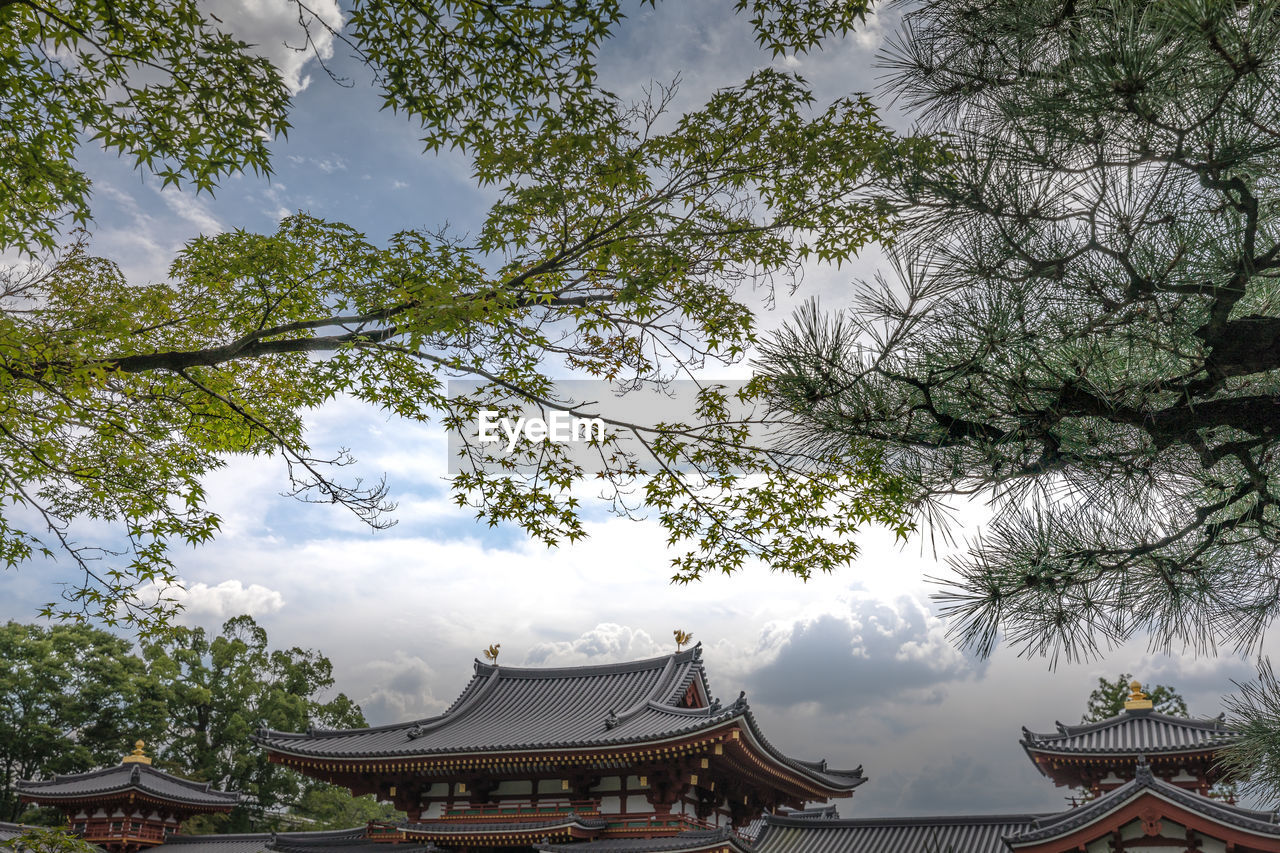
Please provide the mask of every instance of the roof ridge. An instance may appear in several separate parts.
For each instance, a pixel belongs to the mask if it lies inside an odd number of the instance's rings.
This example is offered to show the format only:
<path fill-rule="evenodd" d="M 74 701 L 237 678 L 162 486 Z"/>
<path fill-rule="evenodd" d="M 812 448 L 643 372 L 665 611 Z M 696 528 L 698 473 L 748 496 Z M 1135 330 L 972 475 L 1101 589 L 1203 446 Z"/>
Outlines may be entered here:
<path fill-rule="evenodd" d="M 252 840 L 268 840 L 276 833 L 264 832 L 257 833 L 238 833 L 220 834 L 214 833 L 197 835 L 173 834 L 166 839 L 166 844 L 179 843 L 185 844 L 198 843 L 221 843 Z"/>
<path fill-rule="evenodd" d="M 211 782 L 192 780 L 140 762 L 134 762 L 73 774 L 57 774 L 50 780 L 18 780 L 14 790 L 27 790 L 34 796 L 65 798 L 93 794 L 109 794 L 133 789 L 156 797 L 185 799 L 187 792 L 204 795 L 209 798 L 231 802 L 239 801 L 241 793 L 214 788 Z M 165 785 L 171 785 L 180 789 L 183 793 L 166 790 Z M 67 786 L 75 786 L 75 792 L 59 791 Z"/>
<path fill-rule="evenodd" d="M 669 656 L 652 689 L 627 708 L 613 717 L 613 725 L 620 725 L 639 713 L 656 700 L 656 697 L 666 692 L 666 684 L 675 668 L 674 656 Z"/>
<path fill-rule="evenodd" d="M 1059 728 L 1058 734 L 1032 732 L 1024 726 L 1024 731 L 1038 737 L 1060 737 L 1088 733 L 1123 724 L 1140 720 L 1149 720 L 1203 730 L 1222 731 L 1229 731 L 1221 717 L 1180 717 L 1153 711 L 1145 711 L 1139 714 L 1133 714 L 1126 710 L 1117 715 L 1099 721 L 1070 725 L 1055 721 L 1055 725 Z"/>
<path fill-rule="evenodd" d="M 283 832 L 272 832 L 213 834 L 192 835 L 176 834 L 170 837 L 167 843 L 178 841 L 185 843 L 196 842 L 242 841 L 246 840 L 269 839 L 274 836 L 309 840 L 329 838 L 338 839 L 362 838 L 367 827 L 361 826 L 342 829 L 318 830 L 302 830 Z"/>
<path fill-rule="evenodd" d="M 1016 814 L 1000 814 L 904 816 L 877 818 L 839 818 L 819 819 L 789 815 L 769 814 L 763 815 L 766 823 L 778 826 L 799 826 L 807 828 L 843 828 L 861 826 L 893 826 L 954 824 L 967 825 L 993 825 L 1007 823 L 1029 822 L 1060 814 L 1056 813 L 1020 813 Z"/>
<path fill-rule="evenodd" d="M 479 675 L 486 670 L 502 670 L 505 676 L 513 678 L 525 678 L 590 677 L 600 675 L 610 675 L 656 668 L 660 665 L 684 663 L 701 658 L 700 643 L 689 649 L 665 655 L 638 660 L 586 665 L 551 667 L 512 667 L 504 665 L 488 664 L 475 660 L 476 674 Z"/>
<path fill-rule="evenodd" d="M 143 768 L 138 775 L 144 777 L 148 774 L 155 774 L 197 791 L 213 794 L 225 794 L 239 796 L 239 792 L 212 787 L 213 783 L 209 781 L 199 781 L 176 775 L 150 765 L 135 763 L 133 768 Z"/>
<path fill-rule="evenodd" d="M 673 705 L 650 699 L 641 708 L 637 709 L 637 713 L 645 707 L 662 712 L 680 716 L 713 718 L 720 715 L 731 715 L 734 710 L 732 706 L 726 707 L 721 707 L 717 704 L 710 704 L 706 706 L 690 708 Z M 620 721 L 624 721 L 625 717 L 620 716 Z"/>

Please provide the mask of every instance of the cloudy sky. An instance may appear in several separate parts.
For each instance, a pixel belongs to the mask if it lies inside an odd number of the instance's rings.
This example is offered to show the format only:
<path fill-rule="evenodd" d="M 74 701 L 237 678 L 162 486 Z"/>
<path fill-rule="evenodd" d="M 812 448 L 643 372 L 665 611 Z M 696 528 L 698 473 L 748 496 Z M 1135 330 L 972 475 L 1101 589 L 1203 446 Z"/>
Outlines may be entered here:
<path fill-rule="evenodd" d="M 338 400 L 309 419 L 314 448 L 351 447 L 365 473 L 386 473 L 399 507 L 397 527 L 374 534 L 340 511 L 283 499 L 284 466 L 272 460 L 233 460 L 209 480 L 210 503 L 226 520 L 217 542 L 181 555 L 186 622 L 215 628 L 227 617 L 248 612 L 266 626 L 274 644 L 316 647 L 333 659 L 339 687 L 357 700 L 373 724 L 436 714 L 460 691 L 481 648 L 498 641 L 506 665 L 601 663 L 670 652 L 672 629 L 683 628 L 702 641 L 714 692 L 728 699 L 744 688 L 772 741 L 795 756 L 864 767 L 871 780 L 839 808 L 847 816 L 1059 809 L 1064 795 L 1038 775 L 1017 744 L 1021 726 L 1050 731 L 1055 720 L 1077 723 L 1096 677 L 1126 671 L 1180 688 L 1195 714 L 1217 715 L 1223 694 L 1252 671 L 1248 661 L 1149 654 L 1142 643 L 1113 651 L 1105 661 L 1060 667 L 999 652 L 989 661 L 976 661 L 950 647 L 924 578 L 946 573 L 940 556 L 918 541 L 897 547 L 887 535 L 869 530 L 857 565 L 805 584 L 757 568 L 683 588 L 668 585 L 670 556 L 656 525 L 624 521 L 592 509 L 587 542 L 553 550 L 528 542 L 518 531 L 478 525 L 447 498 L 445 436 Z M 214 200 L 166 189 L 103 153 L 86 149 L 81 160 L 95 180 L 94 250 L 119 261 L 134 282 L 161 278 L 178 245 L 196 235 L 234 228 L 270 231 L 281 216 L 299 210 L 355 225 L 377 240 L 403 227 L 475 229 L 492 198 L 472 187 L 468 162 L 457 156 L 424 156 L 412 127 L 380 108 L 363 70 L 335 47 L 330 67 L 352 85 L 337 86 L 306 56 L 282 46 L 296 36 L 290 10 L 279 0 L 218 0 L 219 15 L 278 60 L 298 90 L 289 139 L 275 145 L 275 177 L 228 179 Z M 732 0 L 701 0 L 638 8 L 605 54 L 605 79 L 624 93 L 680 72 L 688 104 L 774 60 L 754 49 L 746 23 L 732 17 Z M 897 20 L 888 12 L 871 19 L 863 31 L 813 57 L 775 61 L 804 75 L 824 97 L 876 89 L 872 58 Z M 35 565 L 0 577 L 0 618 L 26 619 L 50 596 L 58 571 Z M 826 305 L 840 305 L 853 278 L 874 272 L 878 257 L 869 251 L 852 270 L 811 269 L 801 296 L 821 294 Z M 960 535 L 976 534 L 986 512 L 981 505 L 960 508 Z M 773 326 L 786 313 L 785 303 L 762 323 Z"/>

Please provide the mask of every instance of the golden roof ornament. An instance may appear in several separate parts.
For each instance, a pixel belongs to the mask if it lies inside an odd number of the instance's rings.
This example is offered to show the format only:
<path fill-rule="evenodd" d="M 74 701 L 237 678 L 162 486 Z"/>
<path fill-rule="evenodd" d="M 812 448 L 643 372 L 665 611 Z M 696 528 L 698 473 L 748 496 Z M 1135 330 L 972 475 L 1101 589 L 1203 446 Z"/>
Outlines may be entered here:
<path fill-rule="evenodd" d="M 150 765 L 153 760 L 144 753 L 145 742 L 139 738 L 135 743 L 133 752 L 123 758 L 121 763 L 137 763 Z"/>
<path fill-rule="evenodd" d="M 1153 701 L 1142 692 L 1140 682 L 1134 679 L 1129 686 L 1131 693 L 1128 699 L 1124 703 L 1125 710 L 1149 710 L 1153 709 Z"/>

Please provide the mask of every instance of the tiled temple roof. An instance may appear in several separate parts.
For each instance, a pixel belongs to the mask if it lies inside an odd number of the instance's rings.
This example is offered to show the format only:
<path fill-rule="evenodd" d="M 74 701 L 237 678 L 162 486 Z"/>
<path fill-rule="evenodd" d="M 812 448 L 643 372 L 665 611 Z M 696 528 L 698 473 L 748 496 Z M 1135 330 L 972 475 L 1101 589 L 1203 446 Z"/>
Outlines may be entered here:
<path fill-rule="evenodd" d="M 416 845 L 398 844 L 391 847 L 383 843 L 366 840 L 366 827 L 361 826 L 348 829 L 323 831 L 186 836 L 174 835 L 157 849 L 163 853 L 389 853 L 433 853 L 437 849 L 431 845 Z"/>
<path fill-rule="evenodd" d="M 782 807 L 774 814 L 763 814 L 739 829 L 738 834 L 746 840 L 753 842 L 759 837 L 765 826 L 767 820 L 773 817 L 787 817 L 796 819 L 821 820 L 839 819 L 839 815 L 835 806 L 826 805 L 800 809 Z"/>
<path fill-rule="evenodd" d="M 1009 846 L 1016 850 L 1019 845 L 1035 843 L 1070 833 L 1102 818 L 1123 806 L 1131 800 L 1148 792 L 1210 820 L 1271 838 L 1280 839 L 1280 816 L 1275 812 L 1264 812 L 1245 809 L 1194 793 L 1154 777 L 1145 761 L 1140 761 L 1134 779 L 1084 805 L 1059 814 L 1040 818 L 1024 831 L 1008 839 Z"/>
<path fill-rule="evenodd" d="M 0 842 L 6 841 L 24 834 L 27 830 L 33 828 L 20 824 L 4 822 L 0 822 Z"/>
<path fill-rule="evenodd" d="M 422 758 L 458 754 L 601 748 L 672 740 L 740 721 L 766 753 L 783 765 L 831 789 L 848 791 L 865 781 L 860 768 L 847 771 L 828 769 L 825 763 L 792 760 L 771 746 L 761 733 L 743 696 L 726 706 L 716 702 L 701 708 L 678 707 L 691 684 L 697 684 L 700 695 L 710 696 L 699 646 L 672 655 L 629 663 L 563 668 L 519 668 L 475 663 L 475 674 L 456 701 L 441 716 L 369 729 L 288 733 L 261 729 L 254 739 L 273 753 L 315 760 Z"/>
<path fill-rule="evenodd" d="M 422 823 L 406 823 L 399 826 L 406 835 L 465 836 L 493 834 L 507 835 L 538 833 L 572 829 L 593 831 L 605 828 L 609 823 L 603 819 L 584 817 L 571 812 L 557 817 L 522 821 L 482 821 L 450 820 Z"/>
<path fill-rule="evenodd" d="M 941 817 L 916 817 L 869 819 L 827 819 L 808 816 L 766 816 L 764 829 L 754 844 L 758 853 L 948 853 L 1009 853 L 1003 838 L 1028 829 L 1037 816 L 1021 814 Z"/>
<path fill-rule="evenodd" d="M 78 774 L 57 775 L 53 779 L 39 781 L 19 780 L 13 788 L 18 794 L 44 804 L 93 798 L 103 798 L 130 792 L 138 792 L 161 800 L 214 809 L 228 809 L 239 803 L 239 793 L 216 790 L 207 783 L 197 782 L 174 776 L 142 763 L 123 763 L 114 767 Z"/>
<path fill-rule="evenodd" d="M 1236 736 L 1221 717 L 1213 719 L 1187 719 L 1144 710 L 1127 710 L 1116 716 L 1096 723 L 1077 725 L 1056 724 L 1059 731 L 1052 733 L 1036 733 L 1024 728 L 1021 743 L 1028 752 L 1071 754 L 1147 755 L 1170 752 L 1191 752 L 1213 750 L 1230 742 Z"/>
<path fill-rule="evenodd" d="M 538 845 L 536 849 L 548 853 L 698 853 L 728 849 L 737 853 L 755 853 L 752 846 L 729 830 L 724 828 L 713 830 L 690 830 L 673 836 L 649 839 L 635 838 L 617 838 L 575 843 Z"/>

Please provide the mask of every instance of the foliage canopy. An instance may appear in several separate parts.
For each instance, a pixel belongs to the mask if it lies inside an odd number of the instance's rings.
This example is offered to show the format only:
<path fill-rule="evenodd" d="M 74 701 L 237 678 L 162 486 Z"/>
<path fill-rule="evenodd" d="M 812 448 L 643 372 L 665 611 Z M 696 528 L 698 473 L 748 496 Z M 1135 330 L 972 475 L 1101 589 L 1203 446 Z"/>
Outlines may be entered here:
<path fill-rule="evenodd" d="M 1124 704 L 1131 694 L 1130 687 L 1133 677 L 1128 673 L 1122 673 L 1112 681 L 1102 677 L 1098 677 L 1098 685 L 1088 696 L 1086 713 L 1082 717 L 1081 723 L 1097 722 L 1117 716 L 1124 711 Z M 1185 700 L 1177 690 L 1167 685 L 1144 685 L 1143 692 L 1153 704 L 1154 711 L 1175 716 L 1187 717 L 1189 713 Z"/>
<path fill-rule="evenodd" d="M 125 4 L 95 0 L 3 0 L 0 4 L 0 186 L 0 249 L 14 247 L 29 252 L 54 249 L 66 220 L 83 224 L 90 218 L 90 181 L 75 163 L 78 146 L 89 142 L 127 157 L 168 184 L 188 184 L 198 190 L 212 190 L 220 179 L 246 169 L 261 174 L 269 172 L 269 140 L 287 129 L 288 88 L 275 67 L 248 44 L 228 34 L 192 0 L 139 0 Z"/>
<path fill-rule="evenodd" d="M 118 762 L 124 745 L 139 737 L 149 738 L 163 723 L 165 709 L 151 690 L 143 661 L 130 653 L 130 643 L 105 632 L 81 625 L 47 628 L 10 622 L 0 628 L 0 746 L 0 821 L 14 821 L 23 810 L 11 788 L 16 781 L 81 771 Z"/>
<path fill-rule="evenodd" d="M 343 694 L 330 695 L 334 685 L 331 662 L 316 650 L 270 648 L 265 631 L 246 615 L 227 621 L 213 638 L 202 629 L 177 627 L 145 644 L 138 655 L 127 641 L 86 625 L 30 626 L 11 622 L 0 627 L 0 655 L 6 663 L 0 680 L 0 820 L 16 821 L 24 810 L 11 788 L 18 779 L 46 778 L 58 773 L 76 773 L 117 764 L 137 738 L 144 740 L 157 768 L 243 794 L 243 802 L 230 816 L 216 815 L 202 823 L 229 832 L 262 825 L 264 812 L 286 805 L 304 817 L 327 821 L 369 812 L 371 806 L 267 761 L 248 739 L 261 727 L 301 731 L 313 726 L 358 728 L 366 724 L 360 709 Z"/>
<path fill-rule="evenodd" d="M 274 234 L 237 231 L 191 240 L 174 260 L 168 281 L 140 286 L 78 241 L 49 264 L 11 273 L 0 292 L 0 396 L 0 558 L 11 567 L 39 554 L 72 559 L 84 578 L 44 612 L 155 628 L 169 610 L 164 590 L 176 580 L 169 544 L 207 542 L 220 523 L 205 503 L 201 477 L 235 453 L 282 455 L 289 467 L 293 493 L 302 499 L 343 504 L 374 526 L 386 523 L 385 487 L 338 480 L 331 467 L 350 458 L 313 452 L 304 438 L 304 412 L 345 394 L 398 416 L 457 428 L 483 409 L 573 405 L 553 398 L 549 376 L 555 364 L 630 388 L 743 357 L 756 339 L 747 292 L 791 286 L 807 259 L 841 263 L 869 241 L 892 237 L 897 219 L 882 190 L 940 155 L 932 143 L 892 132 L 862 95 L 818 107 L 800 78 L 765 68 L 681 115 L 669 115 L 675 88 L 654 84 L 639 102 L 626 102 L 595 81 L 596 52 L 623 16 L 618 0 L 415 4 L 369 0 L 351 6 L 348 26 L 336 33 L 369 65 L 388 105 L 421 125 L 427 147 L 456 146 L 471 156 L 476 178 L 500 196 L 474 239 L 410 229 L 376 245 L 352 227 L 302 214 L 286 218 Z M 807 458 L 752 445 L 745 425 L 726 422 L 724 391 L 707 387 L 689 424 L 614 424 L 638 438 L 638 453 L 603 442 L 601 489 L 625 513 L 637 489 L 685 555 L 673 559 L 676 580 L 736 569 L 753 557 L 802 577 L 846 563 L 856 550 L 850 535 L 860 524 L 879 521 L 905 534 L 907 490 L 868 452 L 833 470 L 814 471 Z M 550 545 L 584 536 L 577 495 L 588 474 L 552 444 L 537 443 L 501 460 L 476 445 L 466 449 L 473 466 L 454 479 L 455 497 L 491 523 L 512 522 Z M 744 0 L 762 46 L 776 52 L 808 49 L 850 30 L 867 12 L 860 1 Z M 119 540 L 82 542 L 74 525 L 85 518 L 120 522 Z M 451 377 L 479 378 L 486 384 L 473 395 L 448 397 L 444 382 Z M 328 23 L 299 4 L 309 39 Z M 245 158 L 262 141 L 256 133 L 241 149 Z M 158 20 L 142 5 L 135 24 Z"/>
<path fill-rule="evenodd" d="M 893 256 L 898 278 L 864 285 L 859 307 L 845 317 L 825 317 L 811 308 L 771 345 L 765 369 L 778 379 L 778 403 L 800 423 L 794 440 L 817 457 L 871 442 L 931 511 L 950 496 L 994 495 L 995 519 L 954 566 L 942 596 L 958 640 L 986 655 L 1002 637 L 1024 653 L 1084 658 L 1137 635 L 1206 651 L 1221 642 L 1251 647 L 1280 610 L 1280 289 L 1280 100 L 1280 5 L 1273 1 L 997 0 L 977 6 L 961 0 L 935 0 L 910 13 L 887 61 L 893 94 L 915 109 L 927 128 L 950 133 L 956 159 L 948 168 L 909 184 L 902 200 L 913 207 Z"/>

